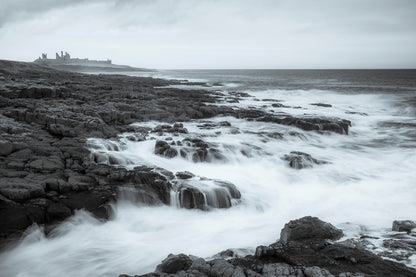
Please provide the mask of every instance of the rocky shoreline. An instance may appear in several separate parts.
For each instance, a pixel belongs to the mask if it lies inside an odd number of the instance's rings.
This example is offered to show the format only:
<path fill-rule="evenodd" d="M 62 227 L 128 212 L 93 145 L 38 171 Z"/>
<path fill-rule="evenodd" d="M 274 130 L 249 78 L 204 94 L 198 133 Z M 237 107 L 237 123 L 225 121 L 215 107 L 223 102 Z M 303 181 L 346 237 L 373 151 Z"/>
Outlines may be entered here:
<path fill-rule="evenodd" d="M 257 109 L 241 109 L 215 104 L 222 102 L 230 102 L 230 97 L 218 92 L 201 90 L 182 90 L 168 86 L 184 84 L 185 81 L 174 81 L 118 75 L 90 75 L 60 71 L 34 64 L 9 61 L 0 61 L 0 128 L 1 132 L 0 147 L 0 237 L 3 243 L 8 236 L 21 232 L 33 223 L 44 224 L 53 224 L 70 216 L 78 209 L 85 209 L 105 220 L 109 215 L 107 204 L 116 199 L 120 184 L 133 184 L 146 194 L 145 198 L 154 204 L 162 203 L 169 204 L 169 192 L 171 185 L 168 176 L 155 172 L 152 168 L 140 167 L 133 170 L 128 170 L 94 159 L 86 146 L 87 138 L 112 138 L 123 132 L 129 131 L 139 133 L 143 131 L 130 125 L 131 123 L 155 120 L 169 123 L 214 117 L 222 115 L 294 126 L 306 130 L 347 134 L 351 123 L 345 120 L 307 117 L 297 118 L 284 113 L 280 116 L 272 115 Z M 189 141 L 198 153 L 195 159 L 206 159 L 207 147 L 199 142 Z M 249 95 L 234 93 L 231 98 L 234 102 Z M 154 131 L 175 133 L 181 131 L 170 127 Z M 188 86 L 202 84 L 185 82 Z M 161 154 L 167 155 L 164 149 Z"/>
<path fill-rule="evenodd" d="M 189 277 L 193 276 L 202 277 L 250 277 L 271 276 L 294 277 L 328 277 L 397 276 L 403 277 L 408 276 L 416 276 L 416 271 L 401 264 L 386 260 L 359 247 L 353 245 L 351 239 L 343 240 L 343 232 L 332 225 L 315 217 L 308 216 L 288 222 L 281 231 L 279 241 L 268 246 L 257 246 L 255 254 L 242 257 L 236 256 L 232 250 L 223 251 L 211 259 L 205 260 L 199 257 L 184 254 L 170 255 L 157 266 L 155 272 L 142 275 L 135 275 L 134 277 Z M 133 277 L 123 274 L 118 277 Z"/>
<path fill-rule="evenodd" d="M 201 139 L 190 137 L 178 140 L 178 134 L 189 133 L 181 122 L 197 119 L 207 119 L 218 116 L 226 116 L 295 127 L 305 131 L 348 135 L 352 122 L 341 118 L 325 118 L 310 116 L 294 116 L 278 110 L 283 106 L 279 103 L 273 103 L 274 113 L 254 108 L 243 108 L 221 104 L 236 103 L 250 95 L 237 92 L 227 95 L 214 90 L 195 89 L 208 84 L 118 75 L 91 75 L 60 71 L 34 64 L 0 60 L 0 245 L 5 246 L 19 238 L 26 228 L 34 224 L 44 225 L 46 234 L 57 224 L 72 215 L 78 210 L 84 209 L 103 221 L 110 219 L 112 211 L 109 204 L 121 197 L 126 190 L 133 189 L 135 201 L 151 205 L 173 205 L 172 191 L 174 187 L 179 207 L 206 210 L 214 208 L 227 208 L 240 201 L 241 194 L 236 185 L 224 181 L 208 179 L 188 172 L 170 172 L 161 168 L 140 166 L 128 169 L 116 160 L 101 154 L 90 138 L 117 139 L 120 134 L 128 132 L 134 134 L 126 139 L 134 141 L 147 140 L 149 135 L 156 136 L 154 154 L 167 158 L 179 157 L 191 159 L 194 163 L 227 160 L 214 146 Z M 282 230 L 281 241 L 268 247 L 258 247 L 255 256 L 238 257 L 208 261 L 184 255 L 169 257 L 155 273 L 147 276 L 163 276 L 170 274 L 181 276 L 231 276 L 235 274 L 249 277 L 257 275 L 298 276 L 330 276 L 329 272 L 343 276 L 363 276 L 345 272 L 359 272 L 370 276 L 416 276 L 414 270 L 393 262 L 388 262 L 362 248 L 362 242 L 352 242 L 348 245 L 337 242 L 328 244 L 327 239 L 339 240 L 339 232 L 332 226 L 329 231 L 325 229 L 322 236 L 311 231 L 307 239 L 288 239 L 289 235 Z M 327 163 L 306 153 L 294 151 L 281 158 L 293 169 L 301 169 Z M 391 249 L 415 251 L 414 242 L 408 242 L 407 237 L 390 242 Z M 207 122 L 197 127 L 201 129 L 209 129 L 218 126 L 233 128 L 228 121 L 217 123 Z M 131 123 L 153 121 L 166 122 L 153 128 L 144 128 Z M 192 184 L 196 182 L 214 184 L 215 190 L 202 191 Z M 308 217 L 301 225 L 316 224 L 320 227 L 329 225 Z M 412 231 L 406 225 L 398 224 L 397 231 Z M 111 143 L 103 147 L 116 151 L 120 145 Z M 173 87 L 184 84 L 196 87 L 186 90 Z M 171 264 L 175 270 L 163 269 L 165 263 Z M 279 132 L 268 136 L 283 137 Z M 324 108 L 329 104 L 313 103 Z M 391 275 L 381 275 L 385 269 Z M 220 255 L 234 255 L 229 251 Z M 327 237 L 330 232 L 338 235 Z"/>

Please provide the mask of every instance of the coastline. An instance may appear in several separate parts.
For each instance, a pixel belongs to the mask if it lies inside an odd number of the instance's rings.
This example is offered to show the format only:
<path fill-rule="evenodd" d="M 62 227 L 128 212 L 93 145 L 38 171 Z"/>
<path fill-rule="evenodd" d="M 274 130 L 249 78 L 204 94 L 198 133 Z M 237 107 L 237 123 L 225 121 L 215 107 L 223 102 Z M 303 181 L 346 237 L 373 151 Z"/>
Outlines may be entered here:
<path fill-rule="evenodd" d="M 117 161 L 113 164 L 103 164 L 91 157 L 91 151 L 86 148 L 87 138 L 114 138 L 122 132 L 149 132 L 135 127 L 132 123 L 154 120 L 169 123 L 168 127 L 150 132 L 180 132 L 181 126 L 179 122 L 221 116 L 228 116 L 261 122 L 267 122 L 296 127 L 306 131 L 330 132 L 346 136 L 352 123 L 347 120 L 337 119 L 284 116 L 279 117 L 257 109 L 238 109 L 215 104 L 225 97 L 220 93 L 211 91 L 170 88 L 166 86 L 184 84 L 179 81 L 175 81 L 118 75 L 89 75 L 59 71 L 32 64 L 4 61 L 0 61 L 0 80 L 2 81 L 0 98 L 1 116 L 0 127 L 2 131 L 1 143 L 1 184 L 0 191 L 1 215 L 1 234 L 3 244 L 8 242 L 32 224 L 45 224 L 47 232 L 53 229 L 54 225 L 71 216 L 76 210 L 85 209 L 104 221 L 111 216 L 111 208 L 108 204 L 117 199 L 120 187 L 127 183 L 140 183 L 145 194 L 146 204 L 155 205 L 170 204 L 169 192 L 171 188 L 171 180 L 168 174 L 146 167 L 139 167 L 129 170 L 117 166 Z M 167 156 L 172 154 L 165 145 L 159 154 Z M 267 259 L 276 257 L 260 254 L 255 259 Z M 237 93 L 234 97 L 236 101 L 246 96 Z M 319 241 L 319 250 L 328 247 Z M 382 264 L 383 259 L 370 256 Z M 402 270 L 407 271 L 403 266 L 397 266 Z"/>

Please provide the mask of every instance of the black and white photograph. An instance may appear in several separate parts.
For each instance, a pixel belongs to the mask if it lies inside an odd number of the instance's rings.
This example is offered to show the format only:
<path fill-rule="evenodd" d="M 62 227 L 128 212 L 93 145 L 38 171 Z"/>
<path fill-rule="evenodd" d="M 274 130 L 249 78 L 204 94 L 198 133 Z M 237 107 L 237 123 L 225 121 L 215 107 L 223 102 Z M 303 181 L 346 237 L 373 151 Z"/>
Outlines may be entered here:
<path fill-rule="evenodd" d="M 0 277 L 416 277 L 416 0 L 0 0 Z"/>

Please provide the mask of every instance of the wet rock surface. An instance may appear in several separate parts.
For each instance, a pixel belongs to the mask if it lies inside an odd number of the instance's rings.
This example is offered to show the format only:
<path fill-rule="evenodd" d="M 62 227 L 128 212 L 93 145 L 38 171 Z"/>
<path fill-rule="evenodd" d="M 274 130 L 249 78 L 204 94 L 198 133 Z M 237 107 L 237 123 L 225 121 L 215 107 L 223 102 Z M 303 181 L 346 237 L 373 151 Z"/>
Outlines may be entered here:
<path fill-rule="evenodd" d="M 182 157 L 181 158 L 190 160 L 195 163 L 204 162 L 222 161 L 226 161 L 227 159 L 216 147 L 215 143 L 209 143 L 200 138 L 194 137 L 188 137 L 181 140 L 176 140 L 169 137 L 164 140 L 157 140 L 155 143 L 155 147 L 154 154 L 168 158 Z"/>
<path fill-rule="evenodd" d="M 340 239 L 343 235 L 342 230 L 336 228 L 332 225 L 323 221 L 316 217 L 312 217 L 308 216 L 297 220 L 293 220 L 286 224 L 282 230 L 280 236 L 280 240 L 282 243 L 286 243 L 290 241 L 312 240 L 316 239 L 325 240 L 325 239 L 336 240 Z"/>
<path fill-rule="evenodd" d="M 385 260 L 374 254 L 359 248 L 330 240 L 342 238 L 342 232 L 329 223 L 324 222 L 317 218 L 309 216 L 289 222 L 281 232 L 286 238 L 268 246 L 258 246 L 254 255 L 248 255 L 244 257 L 235 257 L 227 260 L 223 258 L 208 260 L 193 256 L 188 256 L 184 254 L 170 255 L 158 266 L 155 272 L 137 276 L 172 276 L 199 276 L 203 277 L 224 276 L 258 277 L 263 276 L 308 277 L 336 276 L 340 277 L 383 276 L 416 276 L 416 271 L 401 264 Z M 124 273 L 121 277 L 128 277 Z M 306 234 L 312 231 L 311 235 Z"/>
<path fill-rule="evenodd" d="M 310 168 L 314 166 L 315 165 L 326 164 L 327 162 L 313 158 L 311 155 L 303 152 L 295 151 L 293 151 L 288 154 L 283 156 L 282 159 L 288 162 L 288 165 L 292 168 L 297 169 Z"/>
<path fill-rule="evenodd" d="M 332 132 L 340 134 L 344 134 L 348 135 L 349 129 L 351 126 L 351 121 L 347 120 L 335 118 L 330 118 L 308 117 L 296 117 L 288 115 L 282 116 L 275 116 L 265 115 L 258 118 L 257 121 L 267 122 L 271 122 L 284 125 L 294 126 L 306 131 L 323 131 Z"/>
<path fill-rule="evenodd" d="M 393 222 L 392 231 L 405 232 L 409 233 L 414 229 L 416 229 L 416 221 L 409 220 L 405 220 L 399 221 L 397 220 Z"/>
<path fill-rule="evenodd" d="M 145 133 L 129 125 L 135 122 L 154 120 L 170 122 L 211 117 L 217 115 L 232 112 L 231 108 L 214 106 L 217 95 L 199 90 L 187 90 L 185 94 L 182 90 L 163 87 L 180 82 L 149 78 L 130 77 L 121 75 L 90 75 L 60 71 L 30 63 L 23 63 L 0 60 L 0 104 L 0 240 L 29 226 L 33 223 L 51 224 L 72 215 L 76 209 L 85 209 L 102 218 L 109 217 L 107 203 L 120 195 L 120 186 L 134 187 L 138 191 L 137 200 L 152 204 L 164 203 L 169 205 L 171 185 L 163 175 L 154 172 L 152 168 L 137 168 L 130 170 L 118 168 L 122 162 L 113 157 L 103 155 L 100 151 L 90 152 L 87 148 L 87 138 L 93 137 L 104 138 L 111 138 L 120 133 L 130 131 L 140 135 L 132 135 L 130 140 L 141 141 L 145 139 Z M 180 133 L 188 133 L 181 123 L 157 127 L 153 132 Z M 105 150 L 122 151 L 117 145 L 109 142 Z M 162 153 L 172 157 L 176 154 L 172 149 Z"/>
<path fill-rule="evenodd" d="M 179 173 L 178 180 L 173 182 L 174 184 L 178 203 L 181 208 L 207 210 L 211 208 L 230 208 L 233 204 L 236 204 L 241 197 L 241 193 L 233 183 L 200 177 L 195 176 L 185 172 L 186 173 Z"/>

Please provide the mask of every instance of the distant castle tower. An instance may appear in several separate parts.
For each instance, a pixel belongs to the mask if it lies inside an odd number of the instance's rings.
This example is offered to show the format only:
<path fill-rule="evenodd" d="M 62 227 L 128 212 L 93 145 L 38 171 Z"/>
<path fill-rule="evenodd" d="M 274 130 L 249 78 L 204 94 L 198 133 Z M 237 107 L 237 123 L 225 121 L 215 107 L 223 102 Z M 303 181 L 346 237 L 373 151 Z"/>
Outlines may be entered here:
<path fill-rule="evenodd" d="M 112 63 L 113 62 L 109 59 L 105 60 L 90 60 L 87 58 L 79 59 L 81 58 L 71 58 L 71 56 L 68 52 L 60 51 L 60 55 L 58 51 L 57 53 L 56 51 L 56 58 L 54 59 L 48 59 L 46 53 L 42 53 L 41 57 L 40 57 L 34 61 L 38 61 L 47 62 L 53 64 L 68 64 L 68 63 L 72 64 L 87 65 L 91 66 L 94 65 L 111 65 Z"/>

